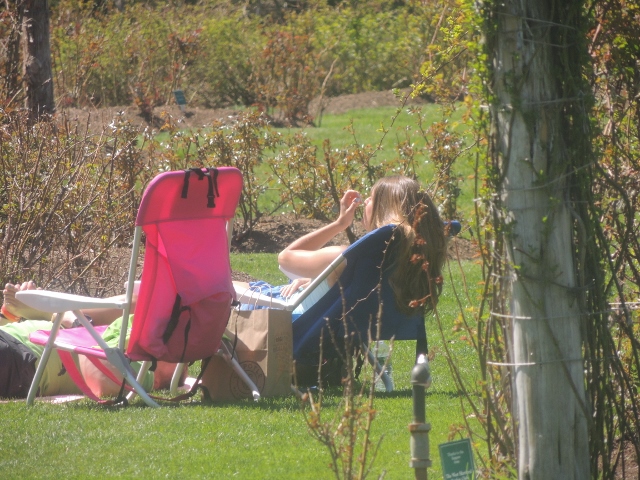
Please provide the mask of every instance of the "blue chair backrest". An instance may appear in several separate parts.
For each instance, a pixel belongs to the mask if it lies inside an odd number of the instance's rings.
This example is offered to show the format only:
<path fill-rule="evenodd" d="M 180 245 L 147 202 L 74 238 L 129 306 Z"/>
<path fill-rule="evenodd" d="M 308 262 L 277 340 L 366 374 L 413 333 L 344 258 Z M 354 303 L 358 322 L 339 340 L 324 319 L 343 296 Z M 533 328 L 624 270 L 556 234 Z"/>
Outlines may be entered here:
<path fill-rule="evenodd" d="M 343 347 L 342 342 L 344 334 L 343 312 L 347 312 L 346 317 L 349 333 L 357 333 L 352 343 L 357 346 L 362 341 L 368 342 L 370 331 L 372 339 L 376 339 L 377 317 L 380 301 L 382 305 L 380 340 L 389 340 L 392 336 L 397 340 L 416 340 L 426 337 L 423 312 L 411 317 L 401 313 L 397 310 L 393 292 L 387 280 L 391 272 L 388 266 L 392 263 L 387 247 L 392 238 L 395 226 L 387 225 L 371 232 L 361 238 L 342 253 L 346 260 L 346 266 L 337 283 L 316 303 L 299 317 L 293 324 L 293 357 L 299 365 L 317 365 L 319 360 L 321 333 L 324 329 L 322 351 L 324 359 L 333 358 Z M 328 328 L 332 330 L 337 346 L 331 339 Z"/>

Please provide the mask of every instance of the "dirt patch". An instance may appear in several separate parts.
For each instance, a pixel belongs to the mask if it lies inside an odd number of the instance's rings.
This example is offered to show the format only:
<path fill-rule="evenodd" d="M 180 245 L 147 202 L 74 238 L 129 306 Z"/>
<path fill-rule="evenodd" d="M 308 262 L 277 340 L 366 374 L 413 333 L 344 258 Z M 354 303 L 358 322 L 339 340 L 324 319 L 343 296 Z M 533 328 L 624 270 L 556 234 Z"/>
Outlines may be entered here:
<path fill-rule="evenodd" d="M 232 109 L 210 109 L 188 108 L 183 112 L 176 104 L 155 108 L 150 121 L 144 118 L 137 107 L 133 106 L 100 108 L 73 108 L 61 109 L 56 115 L 59 122 L 68 121 L 70 125 L 77 126 L 81 131 L 85 130 L 93 134 L 99 134 L 116 122 L 126 122 L 136 128 L 142 130 L 146 128 L 159 129 L 166 123 L 173 124 L 182 129 L 194 129 L 211 126 L 215 120 L 223 123 L 232 122 L 241 111 Z"/>
<path fill-rule="evenodd" d="M 115 121 L 125 121 L 137 128 L 151 128 L 160 129 L 168 120 L 180 128 L 200 128 L 210 126 L 215 120 L 225 123 L 235 121 L 241 110 L 228 108 L 218 109 L 209 109 L 186 106 L 183 112 L 176 104 L 154 108 L 150 119 L 143 117 L 136 106 L 130 106 L 99 108 L 68 108 L 60 109 L 56 115 L 59 121 L 67 120 L 73 126 L 77 125 L 81 130 L 87 130 L 91 133 L 98 134 Z M 340 114 L 355 109 L 389 106 L 399 107 L 403 102 L 390 91 L 367 92 L 330 97 L 315 98 L 309 105 L 309 112 L 315 118 L 320 114 Z M 427 100 L 420 98 L 407 99 L 406 105 L 418 105 L 427 103 Z"/>
<path fill-rule="evenodd" d="M 277 216 L 261 218 L 252 231 L 239 241 L 233 243 L 231 251 L 241 253 L 278 253 L 296 239 L 321 227 L 327 223 L 320 220 L 301 218 L 295 218 L 291 213 Z M 462 237 L 453 237 L 449 243 L 449 258 L 454 259 L 468 260 L 480 257 L 476 243 Z M 331 241 L 328 245 L 348 245 L 349 241 L 347 236 L 343 231 Z M 357 221 L 352 228 L 355 235 L 359 237 L 365 233 L 364 229 Z"/>
<path fill-rule="evenodd" d="M 250 233 L 246 234 L 240 241 L 232 243 L 232 251 L 244 253 L 278 253 L 295 240 L 306 234 L 321 228 L 327 223 L 320 220 L 304 218 L 297 218 L 290 213 L 271 217 L 262 217 Z M 333 239 L 327 245 L 348 245 L 349 241 L 346 233 L 342 232 Z M 354 234 L 359 237 L 366 232 L 357 222 L 352 228 Z"/>
<path fill-rule="evenodd" d="M 398 107 L 402 105 L 402 100 L 408 92 L 407 90 L 400 90 L 401 98 L 396 97 L 391 90 L 379 92 L 365 92 L 354 94 L 348 94 L 335 97 L 319 97 L 310 102 L 309 107 L 310 114 L 315 117 L 322 111 L 323 114 L 341 114 L 353 109 L 372 108 L 387 106 Z M 405 105 L 419 105 L 428 103 L 428 100 L 418 97 L 416 98 L 408 98 Z"/>

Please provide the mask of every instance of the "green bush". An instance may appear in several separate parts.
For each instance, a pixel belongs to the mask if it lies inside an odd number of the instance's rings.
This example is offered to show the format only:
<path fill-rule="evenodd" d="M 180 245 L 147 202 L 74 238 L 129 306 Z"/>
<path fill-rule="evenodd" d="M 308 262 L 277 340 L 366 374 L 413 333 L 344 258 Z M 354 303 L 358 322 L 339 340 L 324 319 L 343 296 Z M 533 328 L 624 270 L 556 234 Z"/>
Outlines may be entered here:
<path fill-rule="evenodd" d="M 152 9 L 140 4 L 135 4 L 122 13 L 115 11 L 103 16 L 95 15 L 85 9 L 72 13 L 61 5 L 57 15 L 52 22 L 52 52 L 55 64 L 56 90 L 64 105 L 122 105 L 141 102 L 146 103 L 152 107 L 170 102 L 173 90 L 181 84 L 189 64 L 197 57 L 199 49 L 199 30 L 191 26 L 198 25 L 198 15 L 193 15 L 186 18 L 175 15 L 175 10 L 168 7 Z"/>
<path fill-rule="evenodd" d="M 288 28 L 275 27 L 264 31 L 269 36 L 262 52 L 254 60 L 252 71 L 252 85 L 258 106 L 264 111 L 278 110 L 277 115 L 287 125 L 305 124 L 312 122 L 308 110 L 309 102 L 319 93 L 322 80 L 325 74 L 321 64 L 321 54 L 313 48 L 313 23 L 304 21 L 304 19 L 292 23 Z"/>
<path fill-rule="evenodd" d="M 448 31 L 441 28 L 441 17 L 452 10 L 453 1 L 442 6 L 429 3 L 419 5 L 411 3 L 387 9 L 375 2 L 356 8 L 331 7 L 321 2 L 299 13 L 281 13 L 274 22 L 271 16 L 249 16 L 241 8 L 216 2 L 191 5 L 177 3 L 158 6 L 138 2 L 128 3 L 123 12 L 107 7 L 99 11 L 74 0 L 61 0 L 53 9 L 51 39 L 56 93 L 62 106 L 107 106 L 137 104 L 143 114 L 149 115 L 152 107 L 172 103 L 172 91 L 178 88 L 186 91 L 190 105 L 214 107 L 236 104 L 247 106 L 256 104 L 266 111 L 279 113 L 289 124 L 309 120 L 307 109 L 309 101 L 320 94 L 335 95 L 405 86 L 418 80 L 421 64 L 437 56 L 429 46 Z M 441 77 L 447 82 L 455 82 L 455 75 Z"/>
<path fill-rule="evenodd" d="M 204 20 L 200 37 L 200 55 L 189 67 L 191 83 L 185 83 L 182 87 L 194 93 L 194 103 L 200 102 L 207 107 L 218 107 L 228 105 L 252 105 L 255 101 L 255 94 L 251 85 L 252 63 L 262 49 L 263 39 L 259 22 L 247 19 L 239 15 L 233 15 L 222 18 L 208 18 Z"/>
<path fill-rule="evenodd" d="M 139 199 L 137 186 L 145 182 L 149 170 L 136 146 L 137 131 L 117 126 L 97 138 L 74 130 L 66 123 L 61 126 L 43 122 L 29 128 L 23 116 L 0 116 L 0 123 L 4 124 L 0 146 L 0 203 L 0 273 L 3 280 L 16 282 L 33 279 L 41 286 L 64 291 L 102 296 L 120 292 L 126 275 L 126 262 L 122 262 L 122 254 L 129 251 L 133 224 Z"/>
<path fill-rule="evenodd" d="M 328 51 L 326 63 L 336 61 L 333 74 L 327 88 L 327 94 L 332 96 L 344 93 L 385 90 L 395 87 L 406 86 L 413 82 L 423 60 L 426 46 L 424 41 L 428 28 L 424 19 L 408 14 L 399 14 L 395 12 L 373 13 L 361 10 L 346 9 L 335 15 L 328 14 L 316 17 L 316 26 L 318 49 Z"/>

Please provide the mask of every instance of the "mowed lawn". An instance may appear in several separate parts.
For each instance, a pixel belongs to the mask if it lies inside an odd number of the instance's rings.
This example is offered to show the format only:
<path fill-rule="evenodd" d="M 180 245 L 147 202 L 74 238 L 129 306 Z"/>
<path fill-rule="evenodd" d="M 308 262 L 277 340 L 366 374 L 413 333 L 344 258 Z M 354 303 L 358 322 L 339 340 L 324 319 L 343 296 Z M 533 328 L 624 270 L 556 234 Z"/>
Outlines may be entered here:
<path fill-rule="evenodd" d="M 0 404 L 0 478 L 212 478 L 269 479 L 295 478 L 316 479 L 333 478 L 328 450 L 309 434 L 303 411 L 296 397 L 266 398 L 257 403 L 245 401 L 235 403 L 207 405 L 202 403 L 198 394 L 192 401 L 159 409 L 148 408 L 138 399 L 127 407 L 104 407 L 87 400 L 54 405 L 40 402 L 29 408 L 21 401 Z M 374 444 L 383 436 L 370 478 L 376 478 L 384 471 L 386 479 L 405 479 L 414 476 L 408 465 L 410 456 L 408 424 L 413 420 L 410 377 L 414 356 L 414 342 L 396 342 L 393 355 L 395 392 L 376 394 L 374 404 L 377 413 L 372 430 Z M 435 354 L 431 364 L 434 381 L 427 393 L 427 418 L 432 426 L 430 438 L 433 467 L 428 471 L 432 478 L 442 478 L 437 445 L 447 441 L 450 427 L 463 423 L 459 394 L 450 375 L 433 317 L 427 321 L 430 347 Z M 476 374 L 475 358 L 471 349 L 453 335 L 446 340 L 459 358 L 456 362 L 464 366 L 463 373 L 472 381 Z M 233 255 L 234 270 L 240 264 L 250 274 L 258 277 L 266 262 L 275 265 L 275 256 L 264 255 L 260 261 L 252 262 L 249 255 Z M 441 319 L 450 325 L 458 314 L 458 306 L 451 287 L 445 289 L 439 309 Z M 330 422 L 340 412 L 341 388 L 328 390 L 323 407 L 323 418 Z M 470 262 L 463 262 L 468 284 L 475 283 L 479 274 L 477 266 Z M 456 272 L 450 281 L 459 292 L 462 284 L 462 272 Z M 369 378 L 364 370 L 361 380 Z"/>

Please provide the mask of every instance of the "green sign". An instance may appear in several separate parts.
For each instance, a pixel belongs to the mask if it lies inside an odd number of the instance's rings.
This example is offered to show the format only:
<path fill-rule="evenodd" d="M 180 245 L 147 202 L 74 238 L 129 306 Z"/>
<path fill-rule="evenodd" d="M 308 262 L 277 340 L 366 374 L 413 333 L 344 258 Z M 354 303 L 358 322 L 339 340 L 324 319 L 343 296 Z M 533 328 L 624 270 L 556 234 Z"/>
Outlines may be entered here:
<path fill-rule="evenodd" d="M 470 439 L 469 438 L 458 441 L 450 442 L 439 445 L 439 449 L 441 460 L 444 480 L 475 480 L 475 472 Z"/>

